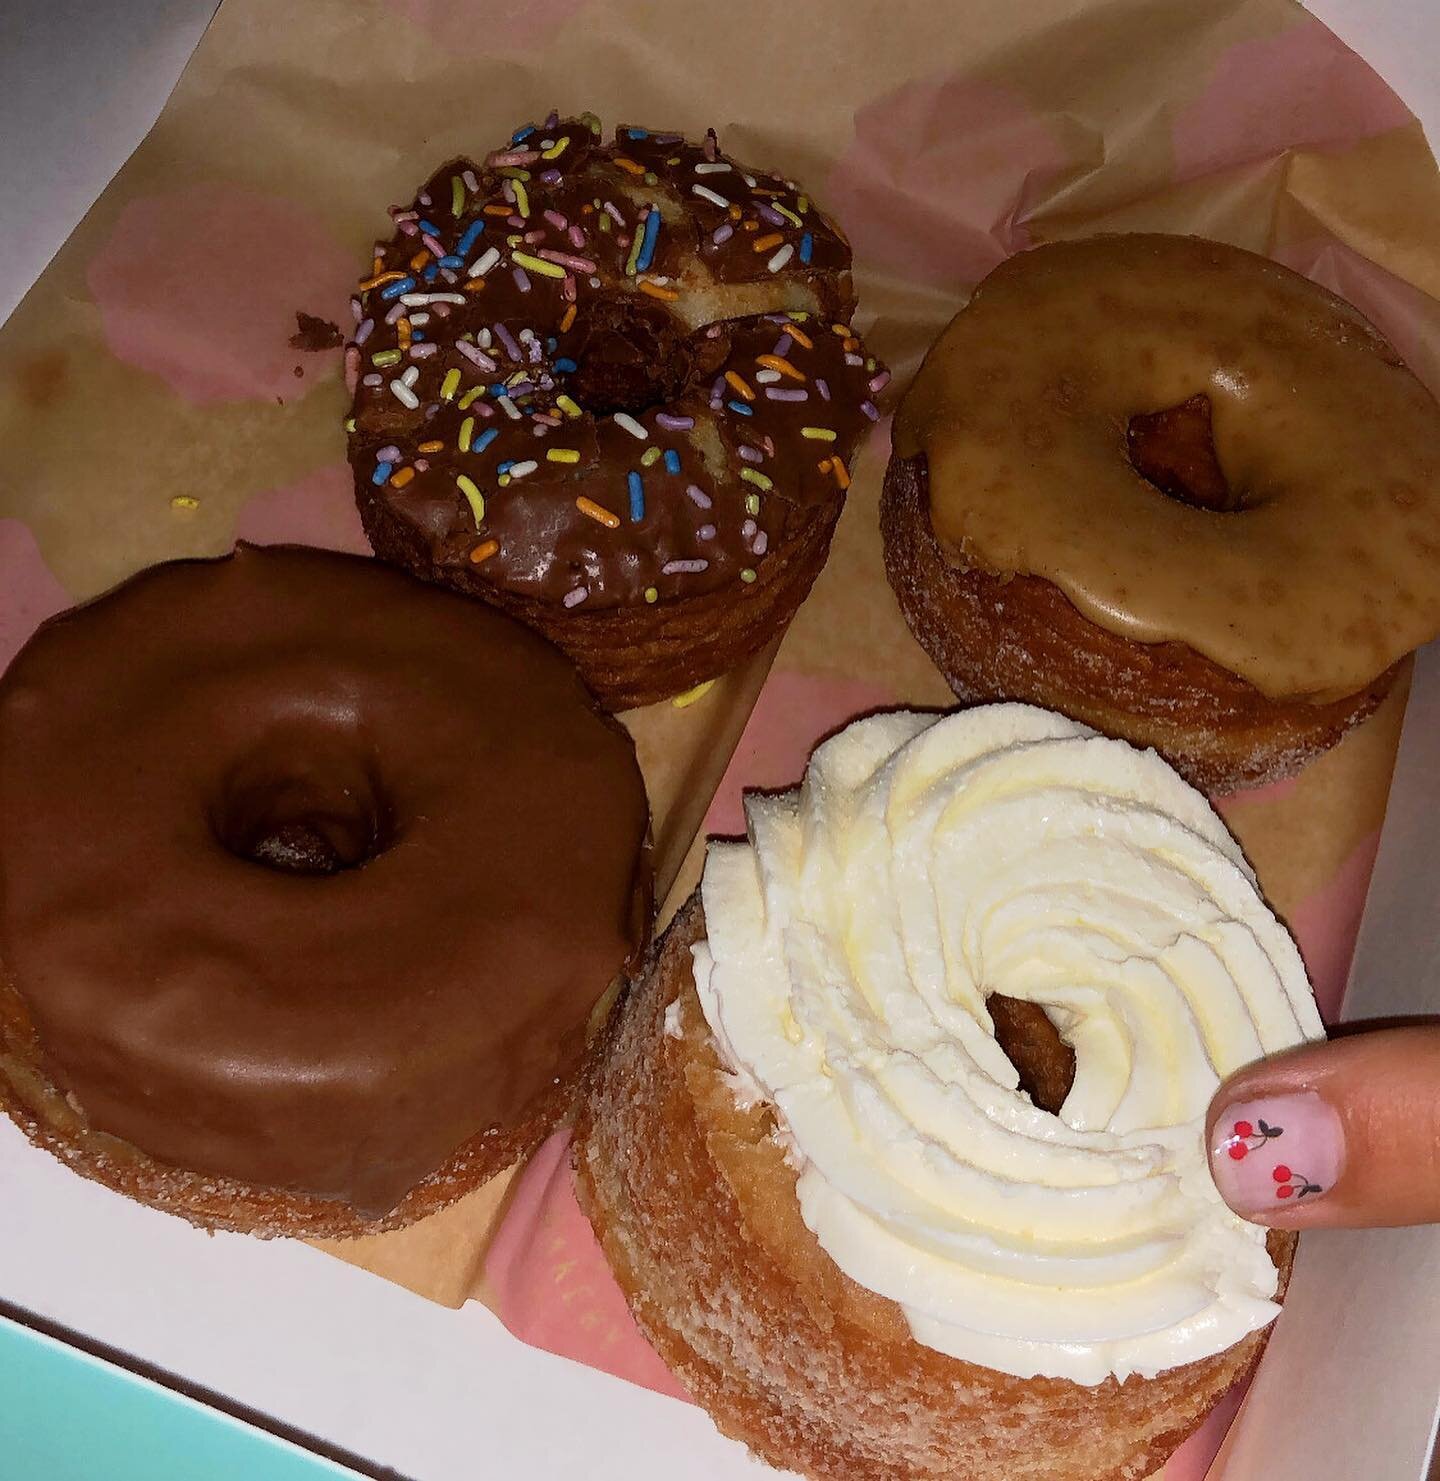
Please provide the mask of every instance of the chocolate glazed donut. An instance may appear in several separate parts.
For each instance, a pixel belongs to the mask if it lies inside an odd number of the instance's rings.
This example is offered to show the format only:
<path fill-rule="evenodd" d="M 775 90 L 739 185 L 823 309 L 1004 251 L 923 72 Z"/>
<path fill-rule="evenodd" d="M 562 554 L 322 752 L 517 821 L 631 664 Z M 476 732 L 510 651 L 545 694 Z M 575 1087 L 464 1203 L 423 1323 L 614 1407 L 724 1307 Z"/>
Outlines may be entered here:
<path fill-rule="evenodd" d="M 199 1224 L 267 1234 L 347 1235 L 400 1226 L 438 1208 L 507 1166 L 544 1137 L 566 1106 L 591 1007 L 646 941 L 648 922 L 647 800 L 629 736 L 596 708 L 569 663 L 540 637 L 488 608 L 423 585 L 372 561 L 300 549 L 240 547 L 231 558 L 160 565 L 39 630 L 0 682 L 0 1097 L 26 1133 L 84 1175 Z"/>
<path fill-rule="evenodd" d="M 353 403 L 348 447 L 362 521 L 377 554 L 419 575 L 496 605 L 545 634 L 575 660 L 592 692 L 611 710 L 652 703 L 727 671 L 777 638 L 823 566 L 859 444 L 880 413 L 874 401 L 888 378 L 847 323 L 855 305 L 848 243 L 800 186 L 723 155 L 711 133 L 702 144 L 632 126 L 603 142 L 596 119 L 551 119 L 522 129 L 481 164 L 458 158 L 439 169 L 406 209 L 394 208 L 395 235 L 380 244 L 352 303 L 357 328 L 345 355 Z"/>
<path fill-rule="evenodd" d="M 1440 632 L 1440 407 L 1378 331 L 1350 304 L 1276 263 L 1233 247 L 1196 238 L 1135 234 L 1049 244 L 1011 258 L 988 277 L 932 349 L 898 411 L 881 515 L 887 570 L 906 621 L 962 700 L 1018 699 L 1048 707 L 1159 752 L 1198 787 L 1219 791 L 1282 778 L 1331 745 L 1380 703 L 1414 648 Z"/>

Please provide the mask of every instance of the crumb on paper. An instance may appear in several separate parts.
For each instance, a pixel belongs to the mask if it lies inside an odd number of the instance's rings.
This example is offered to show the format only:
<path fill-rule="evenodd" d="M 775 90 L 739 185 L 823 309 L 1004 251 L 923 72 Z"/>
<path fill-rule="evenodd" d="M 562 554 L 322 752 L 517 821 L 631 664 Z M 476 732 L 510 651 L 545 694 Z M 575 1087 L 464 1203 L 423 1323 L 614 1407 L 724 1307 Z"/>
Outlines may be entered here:
<path fill-rule="evenodd" d="M 289 338 L 289 345 L 298 350 L 309 352 L 318 352 L 341 347 L 345 338 L 336 324 L 323 318 L 300 311 L 296 311 L 297 332 Z"/>

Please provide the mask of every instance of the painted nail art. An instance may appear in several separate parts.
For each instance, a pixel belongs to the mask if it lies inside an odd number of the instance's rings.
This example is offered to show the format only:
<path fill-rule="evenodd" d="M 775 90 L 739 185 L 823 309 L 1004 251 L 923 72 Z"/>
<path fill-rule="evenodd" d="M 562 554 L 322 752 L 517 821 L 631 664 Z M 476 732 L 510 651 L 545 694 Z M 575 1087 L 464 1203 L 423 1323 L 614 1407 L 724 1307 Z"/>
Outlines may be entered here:
<path fill-rule="evenodd" d="M 1325 1194 L 1334 1185 L 1344 1161 L 1343 1126 L 1333 1109 L 1316 1093 L 1305 1092 L 1236 1103 L 1226 1109 L 1215 1124 L 1210 1151 L 1211 1172 L 1225 1203 L 1243 1216 L 1272 1213 Z"/>

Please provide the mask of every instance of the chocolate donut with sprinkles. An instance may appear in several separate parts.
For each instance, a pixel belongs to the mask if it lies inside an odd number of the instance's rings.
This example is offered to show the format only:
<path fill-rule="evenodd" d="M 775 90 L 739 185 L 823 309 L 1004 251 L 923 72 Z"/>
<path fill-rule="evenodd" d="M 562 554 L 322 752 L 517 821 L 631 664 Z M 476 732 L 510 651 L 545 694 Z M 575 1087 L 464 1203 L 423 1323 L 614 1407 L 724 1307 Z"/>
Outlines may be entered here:
<path fill-rule="evenodd" d="M 486 600 L 541 631 L 570 655 L 596 697 L 613 710 L 655 702 L 722 674 L 778 637 L 823 565 L 861 440 L 880 415 L 876 402 L 889 377 L 849 326 L 855 304 L 847 239 L 794 182 L 745 167 L 720 151 L 713 130 L 697 145 L 676 134 L 622 126 L 608 144 L 589 115 L 525 126 L 480 165 L 463 159 L 442 166 L 406 208 L 392 208 L 395 236 L 381 244 L 352 304 L 357 329 L 346 349 L 347 382 L 354 394 L 348 445 L 362 521 L 376 553 L 423 578 Z"/>

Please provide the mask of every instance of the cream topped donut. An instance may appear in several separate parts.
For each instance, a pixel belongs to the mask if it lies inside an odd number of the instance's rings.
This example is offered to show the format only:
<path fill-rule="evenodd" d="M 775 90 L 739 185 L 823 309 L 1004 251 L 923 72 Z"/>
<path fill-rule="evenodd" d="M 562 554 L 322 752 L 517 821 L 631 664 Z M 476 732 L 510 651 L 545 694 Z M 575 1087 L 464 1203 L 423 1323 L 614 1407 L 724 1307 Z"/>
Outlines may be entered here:
<path fill-rule="evenodd" d="M 617 1023 L 582 1116 L 579 1168 L 588 1208 L 645 1331 L 718 1421 L 777 1464 L 819 1475 L 1016 1476 L 1103 1478 L 1148 1475 L 1257 1355 L 1288 1269 L 1290 1243 L 1232 1215 L 1211 1181 L 1202 1140 L 1206 1108 L 1222 1077 L 1253 1060 L 1323 1033 L 1297 948 L 1262 900 L 1243 855 L 1207 802 L 1160 759 L 1046 711 L 1006 704 L 941 717 L 902 713 L 860 720 L 817 749 L 799 791 L 747 800 L 748 842 L 711 844 L 699 899 Z M 1040 1012 L 1073 1056 L 1073 1079 L 1054 1111 L 1037 1104 L 989 1006 Z M 661 1209 L 668 1181 L 712 1196 L 690 1214 L 721 1230 L 716 1248 L 697 1254 Z M 633 1161 L 619 1149 L 661 1145 Z"/>
<path fill-rule="evenodd" d="M 793 181 L 751 170 L 718 150 L 712 133 L 701 144 L 631 126 L 604 144 L 593 119 L 551 119 L 523 129 L 481 166 L 460 159 L 443 167 L 396 218 L 396 236 L 380 246 L 355 303 L 357 330 L 346 357 L 355 394 L 349 446 L 362 518 L 378 552 L 423 576 L 491 601 L 543 631 L 574 657 L 593 690 L 612 708 L 655 700 L 723 671 L 777 636 L 822 564 L 860 440 L 879 413 L 873 399 L 888 378 L 847 325 L 854 303 L 845 238 Z"/>
<path fill-rule="evenodd" d="M 1280 776 L 1335 740 L 1379 702 L 1402 658 L 1440 631 L 1440 407 L 1357 309 L 1293 272 L 1247 251 L 1195 238 L 1133 234 L 1053 244 L 1014 257 L 989 276 L 932 349 L 900 408 L 882 520 L 891 579 L 910 625 L 962 698 L 1033 700 L 1160 751 L 1196 783 L 1216 789 Z"/>
<path fill-rule="evenodd" d="M 696 989 L 722 1058 L 775 1108 L 796 1165 L 801 1213 L 826 1252 L 859 1283 L 901 1303 L 917 1339 L 950 1355 L 1024 1377 L 1040 1374 L 1091 1383 L 1213 1356 L 1272 1318 L 1276 1276 L 1261 1230 L 1230 1213 L 1214 1187 L 1197 1130 L 1221 1077 L 1248 1062 L 1322 1032 L 1298 950 L 1261 899 L 1239 849 L 1207 802 L 1160 760 L 1040 710 L 1000 705 L 952 717 L 884 716 L 858 723 L 816 751 L 800 794 L 748 800 L 749 844 L 712 844 L 702 888 L 709 944 L 696 950 Z M 993 993 L 1042 1005 L 1075 1055 L 1074 1084 L 1056 1116 L 1032 1105 L 996 1036 L 984 1000 Z"/>

